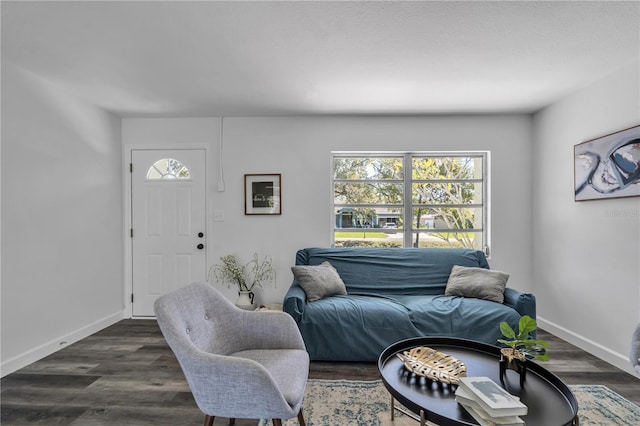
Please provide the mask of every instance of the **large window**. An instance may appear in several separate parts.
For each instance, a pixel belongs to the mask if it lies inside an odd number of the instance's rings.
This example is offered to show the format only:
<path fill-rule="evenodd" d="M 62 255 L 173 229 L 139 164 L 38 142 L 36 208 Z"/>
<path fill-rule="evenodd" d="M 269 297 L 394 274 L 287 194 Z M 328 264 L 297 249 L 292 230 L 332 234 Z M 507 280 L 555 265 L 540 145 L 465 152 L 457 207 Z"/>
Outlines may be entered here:
<path fill-rule="evenodd" d="M 333 212 L 334 216 L 333 245 L 339 246 L 400 247 L 462 247 L 487 250 L 488 244 L 487 152 L 365 153 L 335 153 L 333 155 Z"/>

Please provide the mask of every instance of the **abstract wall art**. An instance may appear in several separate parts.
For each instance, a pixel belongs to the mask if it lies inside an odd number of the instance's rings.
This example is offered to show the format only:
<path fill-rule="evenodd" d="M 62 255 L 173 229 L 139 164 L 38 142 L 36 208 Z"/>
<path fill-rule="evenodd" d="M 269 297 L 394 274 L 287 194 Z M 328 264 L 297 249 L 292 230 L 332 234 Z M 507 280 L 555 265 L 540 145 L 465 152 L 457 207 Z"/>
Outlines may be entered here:
<path fill-rule="evenodd" d="M 581 143 L 574 146 L 574 171 L 575 201 L 597 200 L 598 199 L 640 196 L 640 125 Z"/>

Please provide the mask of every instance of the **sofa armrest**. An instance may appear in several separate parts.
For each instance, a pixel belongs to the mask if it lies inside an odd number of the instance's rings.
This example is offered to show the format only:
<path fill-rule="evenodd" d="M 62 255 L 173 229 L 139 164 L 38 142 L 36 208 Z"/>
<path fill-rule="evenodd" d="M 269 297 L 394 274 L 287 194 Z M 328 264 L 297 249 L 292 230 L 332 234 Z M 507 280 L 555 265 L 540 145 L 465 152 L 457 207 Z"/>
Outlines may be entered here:
<path fill-rule="evenodd" d="M 504 293 L 504 304 L 513 308 L 522 316 L 527 315 L 535 319 L 536 317 L 536 299 L 534 295 L 529 293 L 522 293 L 514 289 L 506 287 Z"/>
<path fill-rule="evenodd" d="M 285 295 L 283 302 L 283 311 L 291 315 L 296 322 L 299 323 L 302 317 L 306 302 L 306 294 L 295 280 Z"/>
<path fill-rule="evenodd" d="M 514 289 L 506 287 L 504 294 L 504 304 L 513 308 L 522 316 L 527 315 L 535 319 L 536 317 L 536 299 L 534 295 L 529 293 L 522 293 Z M 530 337 L 535 339 L 537 333 L 534 331 L 530 333 Z"/>

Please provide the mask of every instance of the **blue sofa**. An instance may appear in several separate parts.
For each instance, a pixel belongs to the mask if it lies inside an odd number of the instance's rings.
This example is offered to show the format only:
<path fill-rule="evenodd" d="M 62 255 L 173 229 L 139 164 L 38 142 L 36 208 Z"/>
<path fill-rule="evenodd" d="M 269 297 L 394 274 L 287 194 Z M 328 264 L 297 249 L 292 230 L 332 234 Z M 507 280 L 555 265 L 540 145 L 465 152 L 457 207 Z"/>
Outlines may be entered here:
<path fill-rule="evenodd" d="M 474 298 L 444 295 L 451 270 L 454 265 L 489 269 L 489 264 L 481 251 L 467 249 L 407 248 L 308 248 L 297 251 L 295 265 L 319 265 L 327 261 L 333 266 L 346 286 L 347 294 L 327 297 L 311 302 L 307 302 L 306 293 L 295 278 L 284 298 L 283 309 L 293 317 L 301 332 L 311 359 L 343 361 L 375 361 L 386 347 L 399 340 L 420 336 L 450 336 L 475 340 L 495 345 L 500 337 L 499 323 L 506 320 L 515 330 L 522 315 L 536 316 L 536 301 L 532 294 L 521 293 L 509 287 L 504 288 L 504 303 Z"/>

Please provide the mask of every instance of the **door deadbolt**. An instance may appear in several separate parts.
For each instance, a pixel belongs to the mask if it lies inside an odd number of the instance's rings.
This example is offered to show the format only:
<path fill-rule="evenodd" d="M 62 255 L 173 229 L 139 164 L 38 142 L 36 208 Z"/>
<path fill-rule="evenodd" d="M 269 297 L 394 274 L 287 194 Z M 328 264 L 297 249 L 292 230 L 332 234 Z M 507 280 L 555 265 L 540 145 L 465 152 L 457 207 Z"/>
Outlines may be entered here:
<path fill-rule="evenodd" d="M 199 238 L 203 238 L 204 237 L 204 233 L 203 232 L 199 232 L 198 235 Z"/>

